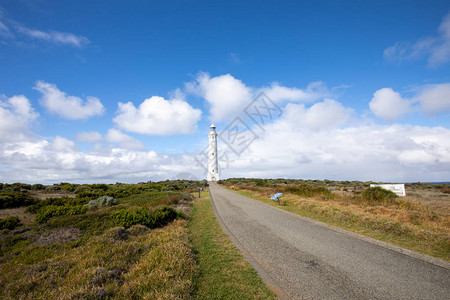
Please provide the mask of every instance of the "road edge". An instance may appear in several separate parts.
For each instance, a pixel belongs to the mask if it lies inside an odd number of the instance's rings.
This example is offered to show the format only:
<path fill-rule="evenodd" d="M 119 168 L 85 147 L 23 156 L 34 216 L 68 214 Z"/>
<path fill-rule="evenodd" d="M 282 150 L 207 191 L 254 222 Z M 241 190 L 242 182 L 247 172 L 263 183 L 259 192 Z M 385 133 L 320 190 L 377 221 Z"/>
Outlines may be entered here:
<path fill-rule="evenodd" d="M 296 217 L 302 220 L 321 227 L 364 241 L 389 250 L 394 252 L 399 253 L 430 264 L 446 269 L 450 270 L 450 262 L 445 261 L 434 257 L 423 254 L 407 249 L 397 246 L 372 238 L 361 235 L 347 230 L 343 229 L 318 221 L 305 217 L 292 213 L 277 207 L 269 205 L 261 201 L 240 194 L 232 190 L 226 189 L 241 196 L 242 196 L 258 202 L 268 207 L 276 209 L 283 213 L 291 215 Z"/>
<path fill-rule="evenodd" d="M 229 229 L 220 216 L 217 211 L 214 201 L 214 199 L 211 193 L 211 189 L 209 187 L 208 191 L 213 211 L 219 224 L 224 232 L 228 235 L 230 239 L 233 243 L 240 251 L 244 258 L 255 270 L 262 280 L 268 287 L 271 290 L 277 295 L 278 299 L 282 300 L 287 299 L 295 299 L 291 296 L 279 286 L 273 278 L 258 262 L 240 242 Z"/>

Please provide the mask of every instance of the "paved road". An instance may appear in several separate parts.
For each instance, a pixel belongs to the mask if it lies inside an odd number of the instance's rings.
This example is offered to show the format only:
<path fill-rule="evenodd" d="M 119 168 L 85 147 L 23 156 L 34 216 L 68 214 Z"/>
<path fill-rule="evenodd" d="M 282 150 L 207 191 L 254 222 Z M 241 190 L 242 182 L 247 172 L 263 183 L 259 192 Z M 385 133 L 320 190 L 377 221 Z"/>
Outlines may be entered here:
<path fill-rule="evenodd" d="M 215 183 L 210 183 L 211 200 L 217 217 L 222 227 L 267 284 L 277 291 L 280 298 L 308 299 L 450 299 L 450 264 L 437 260 L 423 261 L 418 253 L 415 257 L 372 243 L 369 239 L 304 218 L 289 213 L 225 189 Z"/>

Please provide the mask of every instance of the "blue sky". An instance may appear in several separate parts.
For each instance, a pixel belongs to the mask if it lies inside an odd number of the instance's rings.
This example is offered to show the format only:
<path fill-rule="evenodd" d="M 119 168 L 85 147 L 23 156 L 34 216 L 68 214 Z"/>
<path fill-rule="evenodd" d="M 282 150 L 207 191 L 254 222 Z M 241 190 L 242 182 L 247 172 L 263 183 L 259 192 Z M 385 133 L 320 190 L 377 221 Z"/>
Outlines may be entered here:
<path fill-rule="evenodd" d="M 224 138 L 219 145 L 223 154 L 221 177 L 285 177 L 296 178 L 392 181 L 449 181 L 450 177 L 450 6 L 447 1 L 202 1 L 59 1 L 3 0 L 0 6 L 0 182 L 132 182 L 182 177 L 189 173 L 204 179 L 201 152 L 206 145 L 209 126 L 213 121 Z M 238 115 L 257 137 L 239 156 L 226 145 L 224 130 Z M 243 111 L 261 91 L 284 113 L 266 120 L 264 127 L 258 127 Z"/>

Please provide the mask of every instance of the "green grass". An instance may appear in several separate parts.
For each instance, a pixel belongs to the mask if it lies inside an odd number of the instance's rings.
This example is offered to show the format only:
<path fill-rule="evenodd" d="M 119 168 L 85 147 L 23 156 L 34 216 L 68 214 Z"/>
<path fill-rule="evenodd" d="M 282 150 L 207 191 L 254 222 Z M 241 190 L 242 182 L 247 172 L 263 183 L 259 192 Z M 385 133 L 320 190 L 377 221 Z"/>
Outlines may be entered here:
<path fill-rule="evenodd" d="M 166 191 L 168 192 L 146 192 L 141 194 L 133 195 L 127 197 L 119 200 L 119 204 L 125 204 L 131 206 L 142 207 L 148 209 L 152 208 L 159 205 L 168 205 L 172 204 L 176 202 L 180 193 L 179 192 Z"/>
<path fill-rule="evenodd" d="M 222 230 L 216 219 L 212 209 L 208 194 L 204 192 L 201 198 L 193 203 L 193 211 L 190 217 L 190 221 L 188 225 L 190 237 L 198 266 L 198 274 L 194 281 L 194 298 L 199 299 L 276 299 L 275 294 L 268 289 L 261 280 L 250 264 L 246 262 L 238 250 L 233 244 Z"/>
<path fill-rule="evenodd" d="M 304 200 L 297 202 L 288 201 L 289 195 L 284 195 L 281 207 L 273 200 L 260 196 L 255 192 L 236 190 L 229 189 L 240 194 L 292 213 L 312 219 L 337 227 L 379 240 L 398 246 L 438 258 L 445 260 L 450 261 L 450 244 L 447 233 L 441 229 L 437 228 L 423 226 L 419 228 L 402 222 L 389 219 L 382 216 L 370 215 L 351 209 L 343 209 L 325 201 L 312 201 Z"/>
<path fill-rule="evenodd" d="M 122 228 L 112 228 L 105 231 L 102 235 L 93 237 L 80 246 L 73 248 L 67 248 L 62 251 L 47 251 L 53 247 L 34 248 L 37 253 L 29 252 L 36 259 L 28 261 L 24 259 L 19 263 L 5 263 L 0 274 L 0 299 L 97 299 L 110 298 L 119 299 L 190 299 L 192 291 L 192 282 L 196 269 L 194 257 L 189 242 L 185 220 L 177 220 L 166 227 L 152 230 L 140 225 L 133 227 L 126 231 Z"/>
<path fill-rule="evenodd" d="M 53 216 L 44 224 L 31 224 L 21 234 L 2 230 L 0 242 L 0 299 L 101 299 L 105 298 L 124 299 L 191 299 L 193 286 L 192 282 L 197 269 L 189 238 L 186 220 L 177 220 L 162 228 L 153 230 L 137 224 L 126 230 L 114 224 L 110 214 L 121 209 L 145 208 L 150 210 L 162 204 L 170 204 L 177 201 L 180 193 L 168 192 L 145 192 L 139 195 L 133 195 L 119 200 L 119 205 L 94 209 L 80 215 Z"/>

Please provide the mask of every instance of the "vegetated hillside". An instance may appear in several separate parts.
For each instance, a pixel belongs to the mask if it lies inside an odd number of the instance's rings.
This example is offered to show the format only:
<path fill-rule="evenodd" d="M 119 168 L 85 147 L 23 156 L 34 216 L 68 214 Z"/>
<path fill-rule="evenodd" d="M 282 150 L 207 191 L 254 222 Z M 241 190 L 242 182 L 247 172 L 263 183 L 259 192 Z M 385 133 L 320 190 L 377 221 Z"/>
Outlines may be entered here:
<path fill-rule="evenodd" d="M 98 184 L 82 185 L 63 183 L 50 186 L 20 184 L 0 184 L 0 246 L 0 298 L 41 299 L 81 298 L 85 299 L 122 298 L 126 299 L 146 297 L 150 299 L 189 298 L 192 292 L 192 282 L 197 269 L 185 222 L 185 215 L 190 211 L 190 202 L 195 198 L 188 193 L 208 184 L 206 182 L 177 180 L 154 183 L 126 184 Z"/>
<path fill-rule="evenodd" d="M 399 197 L 389 191 L 379 188 L 370 188 L 370 184 L 374 182 L 315 180 L 230 178 L 226 180 L 220 180 L 220 184 L 272 205 L 279 205 L 268 198 L 278 192 L 284 193 L 280 207 L 286 210 L 327 223 L 407 248 L 444 259 L 450 260 L 450 184 L 409 183 L 405 184 L 407 197 Z"/>

